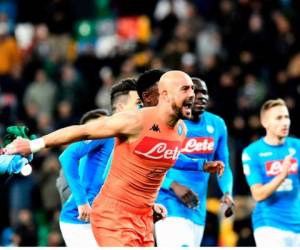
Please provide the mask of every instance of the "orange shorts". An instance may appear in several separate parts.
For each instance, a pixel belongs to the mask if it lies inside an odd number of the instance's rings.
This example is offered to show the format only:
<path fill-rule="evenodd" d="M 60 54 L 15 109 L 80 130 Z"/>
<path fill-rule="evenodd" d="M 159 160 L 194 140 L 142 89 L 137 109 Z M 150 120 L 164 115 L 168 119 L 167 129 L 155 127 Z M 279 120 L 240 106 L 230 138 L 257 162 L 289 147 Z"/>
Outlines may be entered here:
<path fill-rule="evenodd" d="M 144 209 L 135 208 L 125 203 L 107 197 L 101 194 L 101 198 L 97 197 L 93 203 L 91 217 L 91 221 L 93 233 L 99 246 L 112 247 L 130 246 L 133 247 L 154 247 L 153 228 L 153 213 L 152 208 L 142 208 Z"/>

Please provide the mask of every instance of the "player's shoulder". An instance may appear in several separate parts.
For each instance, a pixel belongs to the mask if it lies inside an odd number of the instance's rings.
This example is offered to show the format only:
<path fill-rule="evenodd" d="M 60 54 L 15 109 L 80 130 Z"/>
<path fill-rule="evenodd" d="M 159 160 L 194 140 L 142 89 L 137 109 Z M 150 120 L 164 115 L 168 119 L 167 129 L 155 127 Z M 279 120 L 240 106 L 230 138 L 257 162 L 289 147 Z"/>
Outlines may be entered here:
<path fill-rule="evenodd" d="M 113 115 L 114 117 L 120 120 L 120 122 L 124 121 L 128 121 L 135 124 L 136 123 L 137 123 L 141 120 L 142 120 L 143 115 L 141 110 L 127 110 L 129 111 L 124 111 L 117 113 Z"/>
<path fill-rule="evenodd" d="M 253 142 L 247 146 L 243 149 L 243 153 L 252 154 L 258 151 L 262 148 L 264 144 L 263 143 L 263 139 L 261 138 Z"/>
<path fill-rule="evenodd" d="M 141 114 L 146 115 L 154 113 L 158 113 L 157 112 L 158 107 L 156 106 L 152 107 L 145 107 L 141 109 L 138 110 Z"/>
<path fill-rule="evenodd" d="M 210 112 L 209 111 L 205 111 L 203 114 L 206 118 L 210 119 L 216 122 L 220 122 L 224 123 L 224 119 L 218 115 Z"/>
<path fill-rule="evenodd" d="M 286 138 L 286 141 L 290 144 L 300 145 L 300 139 L 297 139 L 299 138 L 289 136 L 289 137 Z"/>
<path fill-rule="evenodd" d="M 139 114 L 141 119 L 145 121 L 146 123 L 151 122 L 149 123 L 155 122 L 159 123 L 160 118 L 159 115 L 159 110 L 157 106 L 153 107 L 146 107 L 139 110 L 138 111 Z"/>
<path fill-rule="evenodd" d="M 216 126 L 222 126 L 223 128 L 223 126 L 227 127 L 226 126 L 224 119 L 218 115 L 215 114 L 207 111 L 206 110 L 203 114 L 203 116 L 204 116 L 207 123 L 211 123 L 215 125 Z"/>

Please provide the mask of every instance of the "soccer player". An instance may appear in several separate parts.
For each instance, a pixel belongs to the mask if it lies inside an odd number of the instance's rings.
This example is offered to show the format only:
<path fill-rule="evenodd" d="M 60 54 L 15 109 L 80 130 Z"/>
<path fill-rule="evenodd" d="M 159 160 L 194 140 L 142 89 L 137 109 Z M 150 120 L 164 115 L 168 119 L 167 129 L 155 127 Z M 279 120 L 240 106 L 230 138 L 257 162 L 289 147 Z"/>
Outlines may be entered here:
<path fill-rule="evenodd" d="M 144 107 L 152 107 L 157 105 L 159 100 L 159 98 L 158 83 L 161 77 L 161 76 L 167 72 L 159 69 L 152 69 L 147 71 L 146 71 L 138 77 L 137 82 L 137 89 L 138 95 L 142 102 Z"/>
<path fill-rule="evenodd" d="M 97 242 L 100 246 L 153 246 L 153 227 L 152 208 L 162 181 L 166 172 L 175 162 L 180 152 L 186 131 L 184 124 L 180 119 L 191 115 L 191 108 L 194 98 L 193 83 L 190 77 L 182 71 L 169 71 L 162 76 L 158 84 L 159 92 L 159 103 L 156 107 L 127 112 L 121 112 L 110 117 L 81 125 L 67 127 L 53 132 L 43 137 L 32 141 L 21 139 L 17 139 L 11 144 L 7 153 L 21 153 L 25 155 L 32 152 L 36 152 L 46 147 L 51 147 L 83 139 L 92 139 L 112 137 L 116 137 L 116 142 L 111 169 L 101 191 L 94 201 L 91 217 L 92 226 Z M 206 171 L 222 173 L 224 165 L 220 162 L 215 162 L 207 166 Z M 204 168 L 196 164 L 195 169 Z"/>
<path fill-rule="evenodd" d="M 72 194 L 63 205 L 60 216 L 60 226 L 63 237 L 67 246 L 75 247 L 82 246 L 97 246 L 91 227 L 90 220 L 91 205 L 94 199 L 100 190 L 104 181 L 102 177 L 109 158 L 113 150 L 114 142 L 113 138 L 100 139 L 76 142 L 66 148 L 59 158 L 63 171 L 64 175 L 67 179 L 67 185 L 71 187 Z M 136 81 L 133 79 L 125 79 L 112 87 L 111 96 L 111 101 L 113 113 L 118 112 L 137 109 L 137 107 L 141 102 L 137 94 L 136 87 Z M 98 109 L 87 112 L 81 119 L 80 124 L 84 124 L 104 116 L 108 116 L 108 111 L 101 109 Z"/>
<path fill-rule="evenodd" d="M 152 107 L 157 105 L 159 100 L 159 95 L 157 82 L 158 84 L 160 77 L 166 72 L 160 69 L 153 69 L 146 71 L 142 74 L 141 74 L 137 80 L 137 91 L 140 98 L 142 102 L 144 107 Z M 172 179 L 172 182 L 167 183 L 167 181 L 163 182 L 171 189 L 181 202 L 188 207 L 192 208 L 198 205 L 199 200 L 197 195 L 189 188 L 179 183 Z M 189 165 L 190 159 L 185 158 L 180 153 L 179 157 L 181 163 Z"/>
<path fill-rule="evenodd" d="M 290 120 L 288 108 L 282 99 L 267 100 L 261 107 L 260 115 L 261 123 L 266 131 L 266 135 L 262 138 L 252 143 L 244 149 L 242 154 L 243 170 L 250 188 L 253 199 L 257 202 L 252 214 L 252 220 L 254 231 L 255 242 L 258 247 L 277 247 L 300 246 L 300 202 L 299 169 L 300 155 L 299 153 L 300 143 L 299 139 L 289 137 Z"/>
<path fill-rule="evenodd" d="M 71 195 L 63 205 L 60 215 L 59 223 L 63 238 L 67 246 L 73 247 L 86 246 L 97 246 L 89 221 L 90 217 L 91 205 L 94 199 L 98 193 L 103 183 L 102 176 L 109 157 L 112 151 L 114 144 L 114 138 L 107 138 L 105 139 L 100 139 L 76 142 L 70 145 L 66 148 L 59 158 L 62 168 L 68 184 L 71 190 Z M 79 124 L 84 124 L 92 121 L 96 119 L 102 119 L 106 116 L 108 116 L 108 111 L 101 109 L 95 109 L 84 114 Z"/>
<path fill-rule="evenodd" d="M 171 168 L 167 174 L 159 194 L 157 201 L 165 206 L 168 211 L 168 216 L 165 220 L 157 222 L 155 226 L 157 246 L 170 246 L 179 247 L 183 246 L 196 247 L 200 246 L 204 230 L 206 215 L 206 204 L 209 173 Z M 223 176 L 218 178 L 219 185 L 224 195 L 222 199 L 229 207 L 232 206 L 232 193 L 233 181 L 232 174 L 229 162 L 229 157 L 227 141 L 227 129 L 224 120 L 218 116 L 206 111 L 207 104 L 209 99 L 208 90 L 205 82 L 198 78 L 192 78 L 194 85 L 195 99 L 192 111 L 192 118 L 184 121 L 188 131 L 187 136 L 182 151 L 187 156 L 194 159 L 203 158 L 209 161 L 216 160 L 220 160 L 225 163 L 225 170 Z M 197 207 L 193 209 L 187 206 L 179 200 L 176 194 L 170 187 L 174 181 L 190 188 L 199 197 L 200 203 Z M 175 165 L 181 163 L 179 158 Z"/>

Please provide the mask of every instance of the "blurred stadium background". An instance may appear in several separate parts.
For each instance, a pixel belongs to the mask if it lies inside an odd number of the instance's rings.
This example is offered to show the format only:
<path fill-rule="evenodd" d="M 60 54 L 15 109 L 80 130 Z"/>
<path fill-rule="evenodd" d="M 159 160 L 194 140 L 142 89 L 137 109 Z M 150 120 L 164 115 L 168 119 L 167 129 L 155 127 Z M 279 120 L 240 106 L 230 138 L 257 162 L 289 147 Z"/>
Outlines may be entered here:
<path fill-rule="evenodd" d="M 110 108 L 109 92 L 112 84 L 123 78 L 135 77 L 146 69 L 155 68 L 181 69 L 192 76 L 202 77 L 207 83 L 211 99 L 209 110 L 224 118 L 228 126 L 232 168 L 234 175 L 234 193 L 236 200 L 236 213 L 234 218 L 224 220 L 219 209 L 220 192 L 213 177 L 210 183 L 207 223 L 203 242 L 204 246 L 254 246 L 250 216 L 253 205 L 242 171 L 240 156 L 242 148 L 262 135 L 257 111 L 266 98 L 280 97 L 285 99 L 290 109 L 292 121 L 291 134 L 300 136 L 300 120 L 296 118 L 300 103 L 300 1 L 290 0 L 117 0 L 0 0 L 0 135 L 3 135 L 6 126 L 14 124 L 27 124 L 36 135 L 42 135 L 58 128 L 76 123 L 83 112 L 96 107 Z M 62 149 L 45 150 L 36 155 L 32 163 L 33 171 L 13 176 L 0 182 L 0 246 L 64 246 L 57 223 L 61 204 L 55 185 L 60 167 L 56 157 Z"/>

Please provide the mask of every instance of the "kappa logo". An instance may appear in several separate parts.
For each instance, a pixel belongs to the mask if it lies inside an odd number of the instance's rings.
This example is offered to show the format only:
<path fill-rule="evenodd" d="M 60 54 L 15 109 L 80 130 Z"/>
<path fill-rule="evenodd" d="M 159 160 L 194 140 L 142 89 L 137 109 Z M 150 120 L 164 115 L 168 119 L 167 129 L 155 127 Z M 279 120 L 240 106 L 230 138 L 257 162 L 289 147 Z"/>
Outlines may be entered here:
<path fill-rule="evenodd" d="M 161 132 L 159 126 L 157 124 L 153 124 L 153 126 L 149 129 L 155 132 Z"/>
<path fill-rule="evenodd" d="M 267 157 L 272 155 L 274 153 L 270 152 L 263 152 L 258 154 L 260 155 L 258 156 L 263 157 Z"/>

